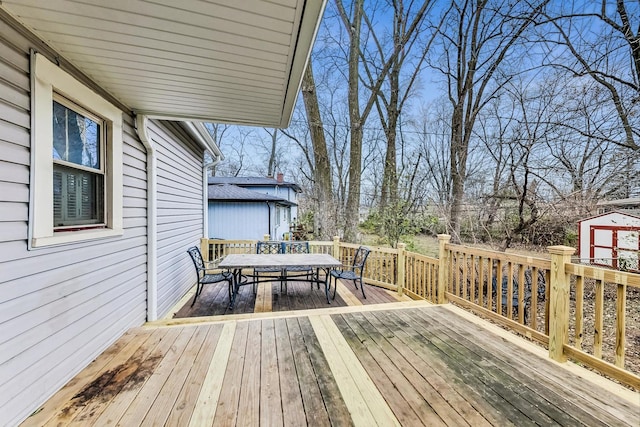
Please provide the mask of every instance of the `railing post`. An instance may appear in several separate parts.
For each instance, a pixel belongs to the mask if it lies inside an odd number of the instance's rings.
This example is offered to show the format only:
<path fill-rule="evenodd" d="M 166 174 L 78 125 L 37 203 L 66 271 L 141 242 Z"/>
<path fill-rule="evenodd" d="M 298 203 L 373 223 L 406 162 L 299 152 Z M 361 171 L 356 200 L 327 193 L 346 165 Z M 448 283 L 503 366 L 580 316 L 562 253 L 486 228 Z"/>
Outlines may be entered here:
<path fill-rule="evenodd" d="M 551 256 L 550 284 L 549 289 L 550 295 L 548 296 L 550 301 L 549 316 L 549 357 L 554 360 L 564 363 L 567 359 L 563 351 L 563 345 L 568 342 L 569 314 L 570 277 L 565 272 L 565 265 L 571 262 L 571 256 L 575 251 L 575 249 L 567 246 L 551 246 L 547 248 Z"/>
<path fill-rule="evenodd" d="M 338 236 L 334 236 L 333 239 L 333 257 L 337 259 L 337 260 L 341 260 L 340 255 L 340 237 Z"/>
<path fill-rule="evenodd" d="M 405 258 L 406 244 L 402 243 L 398 243 L 397 246 L 398 251 L 397 258 L 397 291 L 399 296 L 402 296 L 405 285 Z"/>
<path fill-rule="evenodd" d="M 446 234 L 438 234 L 439 250 L 439 262 L 438 277 L 436 301 L 437 304 L 442 304 L 446 302 L 445 294 L 449 281 L 449 270 L 448 266 L 449 262 L 449 253 L 445 246 L 451 241 L 451 236 Z"/>
<path fill-rule="evenodd" d="M 270 239 L 270 234 L 264 234 L 263 236 L 263 240 L 265 241 L 269 241 Z"/>
<path fill-rule="evenodd" d="M 200 241 L 200 250 L 204 261 L 207 262 L 209 261 L 209 239 L 207 238 L 201 238 Z"/>

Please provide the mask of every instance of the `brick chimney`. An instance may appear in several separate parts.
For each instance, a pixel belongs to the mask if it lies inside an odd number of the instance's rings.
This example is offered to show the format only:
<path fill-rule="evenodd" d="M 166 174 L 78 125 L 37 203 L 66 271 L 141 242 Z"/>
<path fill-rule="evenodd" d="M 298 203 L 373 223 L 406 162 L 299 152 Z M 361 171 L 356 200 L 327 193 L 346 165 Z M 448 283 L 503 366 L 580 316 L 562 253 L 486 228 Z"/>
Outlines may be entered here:
<path fill-rule="evenodd" d="M 277 181 L 279 184 L 283 183 L 284 177 L 283 173 L 279 172 L 278 174 L 277 172 Z"/>

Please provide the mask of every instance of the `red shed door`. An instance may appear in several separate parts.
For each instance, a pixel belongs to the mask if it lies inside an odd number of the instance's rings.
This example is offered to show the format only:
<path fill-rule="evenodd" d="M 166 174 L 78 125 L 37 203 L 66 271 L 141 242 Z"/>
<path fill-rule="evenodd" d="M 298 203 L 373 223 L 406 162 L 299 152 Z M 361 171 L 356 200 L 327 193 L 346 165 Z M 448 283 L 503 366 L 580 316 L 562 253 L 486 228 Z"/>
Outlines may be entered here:
<path fill-rule="evenodd" d="M 626 271 L 640 271 L 639 259 L 640 251 L 640 230 L 634 227 L 596 226 L 590 226 L 590 233 L 591 242 L 590 249 L 590 256 L 593 264 L 606 266 L 614 268 L 619 268 Z"/>

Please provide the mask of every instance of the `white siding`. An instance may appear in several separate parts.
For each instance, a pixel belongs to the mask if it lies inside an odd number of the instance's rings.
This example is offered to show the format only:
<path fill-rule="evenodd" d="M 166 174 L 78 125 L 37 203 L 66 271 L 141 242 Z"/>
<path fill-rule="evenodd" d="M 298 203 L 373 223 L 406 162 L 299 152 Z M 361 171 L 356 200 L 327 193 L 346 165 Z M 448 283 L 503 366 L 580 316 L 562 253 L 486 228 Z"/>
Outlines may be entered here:
<path fill-rule="evenodd" d="M 124 115 L 124 235 L 120 237 L 27 251 L 30 147 L 29 41 L 1 22 L 0 27 L 0 379 L 0 420 L 3 425 L 13 425 L 26 417 L 130 327 L 139 325 L 145 321 L 146 299 L 146 198 L 145 151 L 135 135 L 130 116 Z"/>
<path fill-rule="evenodd" d="M 196 279 L 194 267 L 186 252 L 189 246 L 199 245 L 199 239 L 203 237 L 203 150 L 189 144 L 176 142 L 176 136 L 180 136 L 186 141 L 187 137 L 182 129 L 174 123 L 164 122 L 151 122 L 151 137 L 156 145 L 158 164 L 157 170 L 158 236 L 158 315 L 163 317 L 195 283 Z"/>
<path fill-rule="evenodd" d="M 268 206 L 266 202 L 209 202 L 209 237 L 213 238 L 230 239 L 254 239 L 261 240 L 265 234 L 269 232 Z"/>

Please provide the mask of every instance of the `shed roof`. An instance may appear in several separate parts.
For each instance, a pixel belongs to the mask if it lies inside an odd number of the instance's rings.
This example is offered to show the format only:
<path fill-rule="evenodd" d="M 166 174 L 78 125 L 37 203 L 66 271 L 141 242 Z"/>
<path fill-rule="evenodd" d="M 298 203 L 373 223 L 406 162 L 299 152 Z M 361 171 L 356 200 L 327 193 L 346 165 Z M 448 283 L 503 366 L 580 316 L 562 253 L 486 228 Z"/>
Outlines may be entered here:
<path fill-rule="evenodd" d="M 208 199 L 215 201 L 255 202 L 256 201 L 262 201 L 267 202 L 272 201 L 278 204 L 292 206 L 296 205 L 296 204 L 283 198 L 261 192 L 249 190 L 238 186 L 227 184 L 208 185 Z"/>
<path fill-rule="evenodd" d="M 1 0 L 0 14 L 9 14 L 45 42 L 38 45 L 38 49 L 50 49 L 62 68 L 75 68 L 87 76 L 129 111 L 155 118 L 186 121 L 204 121 L 282 127 L 288 126 L 326 0 L 179 0 L 110 0 Z"/>
<path fill-rule="evenodd" d="M 578 220 L 578 223 L 597 218 L 608 216 L 614 214 L 616 214 L 628 216 L 633 218 L 640 219 L 640 213 L 638 212 L 626 210 L 613 210 L 615 211 L 611 211 L 596 215 L 585 218 Z"/>
<path fill-rule="evenodd" d="M 208 177 L 208 184 L 227 184 L 239 186 L 274 186 L 289 187 L 293 189 L 297 192 L 301 192 L 302 191 L 299 185 L 295 183 L 286 181 L 278 182 L 277 179 L 270 177 Z"/>

